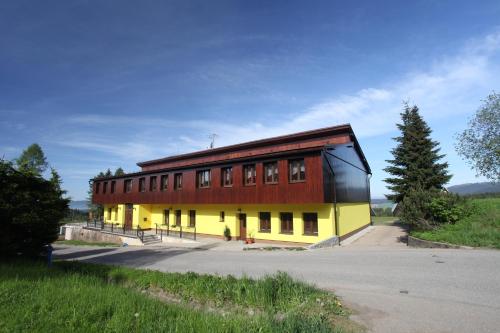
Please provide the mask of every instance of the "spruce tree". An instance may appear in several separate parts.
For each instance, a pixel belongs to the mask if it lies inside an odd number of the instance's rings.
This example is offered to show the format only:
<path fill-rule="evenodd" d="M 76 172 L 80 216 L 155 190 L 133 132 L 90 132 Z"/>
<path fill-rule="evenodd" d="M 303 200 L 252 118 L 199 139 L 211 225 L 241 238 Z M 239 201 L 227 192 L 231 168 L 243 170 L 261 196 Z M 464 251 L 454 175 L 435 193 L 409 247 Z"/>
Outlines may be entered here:
<path fill-rule="evenodd" d="M 386 179 L 384 179 L 392 193 L 385 196 L 390 200 L 399 203 L 412 191 L 430 191 L 442 189 L 445 184 L 450 180 L 451 176 L 448 172 L 448 163 L 439 161 L 446 155 L 440 154 L 439 142 L 433 141 L 430 137 L 432 131 L 420 114 L 417 106 L 410 107 L 406 102 L 402 114 L 401 112 L 402 123 L 396 125 L 401 132 L 400 136 L 393 138 L 397 143 L 397 146 L 392 150 L 393 160 L 386 160 L 390 165 L 383 170 L 393 176 Z"/>

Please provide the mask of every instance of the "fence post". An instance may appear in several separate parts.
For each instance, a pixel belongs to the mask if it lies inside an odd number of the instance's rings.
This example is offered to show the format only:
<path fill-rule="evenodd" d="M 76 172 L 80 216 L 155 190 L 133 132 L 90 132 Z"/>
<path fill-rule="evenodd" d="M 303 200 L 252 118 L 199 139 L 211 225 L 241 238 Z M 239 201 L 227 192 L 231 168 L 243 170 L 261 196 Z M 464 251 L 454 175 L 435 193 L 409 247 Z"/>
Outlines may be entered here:
<path fill-rule="evenodd" d="M 196 225 L 194 228 L 194 239 L 196 242 Z"/>
<path fill-rule="evenodd" d="M 161 237 L 160 238 L 162 242 L 163 237 L 162 233 L 163 235 L 163 229 L 160 229 Z"/>
<path fill-rule="evenodd" d="M 180 238 L 182 238 L 182 224 L 180 227 Z"/>

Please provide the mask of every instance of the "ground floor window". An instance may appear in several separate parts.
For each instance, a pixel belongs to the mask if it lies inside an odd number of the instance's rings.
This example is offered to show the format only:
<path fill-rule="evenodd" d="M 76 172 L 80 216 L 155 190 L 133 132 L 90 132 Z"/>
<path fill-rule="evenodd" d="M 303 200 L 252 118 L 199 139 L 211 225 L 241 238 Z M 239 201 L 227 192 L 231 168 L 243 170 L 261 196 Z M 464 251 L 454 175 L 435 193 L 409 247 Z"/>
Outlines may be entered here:
<path fill-rule="evenodd" d="M 176 217 L 175 222 L 176 226 L 181 226 L 181 210 L 176 210 L 175 215 Z"/>
<path fill-rule="evenodd" d="M 165 210 L 164 211 L 164 225 L 167 225 L 168 227 L 169 223 L 169 215 L 170 213 L 168 209 L 167 209 Z"/>
<path fill-rule="evenodd" d="M 280 213 L 281 231 L 281 233 L 288 234 L 293 234 L 293 213 L 285 212 L 284 213 Z"/>
<path fill-rule="evenodd" d="M 260 212 L 259 215 L 259 231 L 261 232 L 265 232 L 270 233 L 271 231 L 271 216 L 270 212 Z"/>
<path fill-rule="evenodd" d="M 196 225 L 196 211 L 194 210 L 190 210 L 189 213 L 189 226 L 191 227 L 195 227 Z"/>
<path fill-rule="evenodd" d="M 304 233 L 304 235 L 318 235 L 318 224 L 317 213 L 303 213 Z"/>
<path fill-rule="evenodd" d="M 225 220 L 225 213 L 224 211 L 220 211 L 220 217 L 219 221 L 222 222 L 226 221 Z"/>
<path fill-rule="evenodd" d="M 108 220 L 112 220 L 112 208 L 108 208 Z"/>

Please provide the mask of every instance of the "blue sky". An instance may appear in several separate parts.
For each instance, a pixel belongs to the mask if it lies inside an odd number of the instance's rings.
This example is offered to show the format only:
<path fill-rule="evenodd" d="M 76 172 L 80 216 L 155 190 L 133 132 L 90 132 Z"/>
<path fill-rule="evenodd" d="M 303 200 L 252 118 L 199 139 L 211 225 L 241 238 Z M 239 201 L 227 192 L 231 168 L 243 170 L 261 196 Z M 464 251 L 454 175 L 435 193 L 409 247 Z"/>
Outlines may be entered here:
<path fill-rule="evenodd" d="M 500 88 L 500 2 L 496 1 L 404 1 L 323 1 L 140 1 L 13 1 L 0 4 L 0 156 L 13 159 L 29 144 L 36 142 L 42 146 L 51 165 L 59 171 L 70 196 L 76 200 L 85 199 L 89 179 L 99 171 L 121 166 L 128 172 L 139 170 L 135 162 L 207 148 L 209 133 L 217 133 L 216 146 L 351 122 L 373 171 L 372 195 L 380 198 L 386 192 L 383 169 L 390 154 L 403 99 L 417 104 L 433 131 L 433 138 L 440 142 L 454 176 L 449 184 L 483 181 L 454 153 L 455 133 L 465 128 L 469 118 L 489 93 Z"/>

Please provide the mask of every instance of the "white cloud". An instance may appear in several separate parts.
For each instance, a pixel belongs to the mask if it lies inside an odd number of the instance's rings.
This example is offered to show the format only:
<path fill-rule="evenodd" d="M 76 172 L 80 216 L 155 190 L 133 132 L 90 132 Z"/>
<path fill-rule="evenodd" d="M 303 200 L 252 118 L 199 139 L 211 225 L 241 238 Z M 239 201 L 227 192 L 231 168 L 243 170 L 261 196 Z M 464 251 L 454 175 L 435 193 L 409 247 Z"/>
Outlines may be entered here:
<path fill-rule="evenodd" d="M 349 95 L 335 96 L 319 102 L 299 113 L 284 115 L 273 123 L 250 122 L 245 124 L 204 120 L 192 121 L 126 116 L 83 115 L 67 118 L 69 123 L 87 126 L 131 125 L 135 128 L 149 128 L 148 132 L 138 133 L 126 141 L 117 142 L 116 138 L 110 137 L 98 140 L 80 139 L 61 140 L 62 145 L 108 153 L 128 160 L 133 159 L 138 161 L 156 158 L 167 155 L 187 152 L 206 148 L 209 144 L 208 133 L 218 133 L 216 145 L 220 146 L 340 124 L 351 123 L 359 137 L 368 137 L 387 133 L 394 130 L 404 100 L 418 104 L 425 119 L 443 119 L 452 115 L 462 115 L 475 109 L 480 99 L 493 89 L 500 86 L 500 73 L 498 63 L 494 61 L 500 49 L 500 30 L 478 40 L 469 41 L 456 55 L 444 57 L 425 70 L 409 73 L 398 80 L 381 87 L 370 87 Z M 164 133 L 172 133 L 168 138 Z"/>

